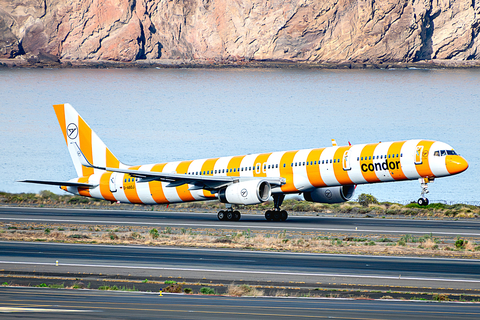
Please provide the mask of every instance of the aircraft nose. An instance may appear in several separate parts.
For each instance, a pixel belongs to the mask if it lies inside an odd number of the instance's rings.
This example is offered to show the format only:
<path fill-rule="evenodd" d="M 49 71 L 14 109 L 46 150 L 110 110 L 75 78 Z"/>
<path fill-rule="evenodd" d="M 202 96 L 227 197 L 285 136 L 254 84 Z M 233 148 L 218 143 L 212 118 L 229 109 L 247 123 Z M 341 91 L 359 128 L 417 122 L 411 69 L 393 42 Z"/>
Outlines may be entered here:
<path fill-rule="evenodd" d="M 460 156 L 456 155 L 454 156 L 447 156 L 446 159 L 446 165 L 447 171 L 451 174 L 456 174 L 465 171 L 468 167 L 469 166 L 467 161 L 462 157 Z"/>

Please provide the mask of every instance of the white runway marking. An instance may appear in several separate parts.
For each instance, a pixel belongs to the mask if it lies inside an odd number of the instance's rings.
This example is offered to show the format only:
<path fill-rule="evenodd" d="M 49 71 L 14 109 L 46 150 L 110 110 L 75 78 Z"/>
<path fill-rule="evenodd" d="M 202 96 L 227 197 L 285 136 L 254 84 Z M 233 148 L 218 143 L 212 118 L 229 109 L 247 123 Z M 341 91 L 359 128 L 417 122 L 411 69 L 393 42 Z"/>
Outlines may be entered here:
<path fill-rule="evenodd" d="M 333 228 L 301 227 L 272 226 L 258 225 L 220 224 L 202 224 L 180 223 L 164 223 L 158 222 L 152 223 L 146 222 L 124 221 L 85 220 L 63 219 L 46 219 L 24 218 L 0 218 L 0 220 L 17 221 L 42 222 L 72 223 L 101 224 L 113 225 L 114 224 L 123 224 L 149 226 L 169 226 L 192 227 L 223 228 L 256 229 L 290 230 L 309 231 L 349 232 L 364 233 L 363 232 L 393 234 L 419 234 L 423 235 L 429 233 L 437 235 L 450 235 L 455 236 L 459 235 L 466 236 L 480 236 L 480 233 L 450 232 L 428 231 L 397 230 L 369 229 L 364 229 L 359 227 L 345 228 Z"/>
<path fill-rule="evenodd" d="M 182 271 L 201 272 L 224 273 L 257 274 L 274 275 L 303 276 L 330 277 L 362 278 L 375 279 L 404 280 L 426 281 L 447 282 L 457 282 L 480 283 L 480 280 L 462 279 L 432 278 L 388 276 L 366 275 L 335 274 L 323 273 L 303 273 L 287 272 L 271 271 L 273 272 L 265 271 L 243 270 L 233 270 L 190 268 L 163 267 L 137 266 L 126 266 L 83 264 L 60 263 L 60 266 L 79 267 L 108 268 L 134 269 L 155 270 L 165 270 Z M 34 265 L 38 265 L 55 266 L 55 263 L 33 262 L 1 261 L 0 263 L 9 264 Z"/>

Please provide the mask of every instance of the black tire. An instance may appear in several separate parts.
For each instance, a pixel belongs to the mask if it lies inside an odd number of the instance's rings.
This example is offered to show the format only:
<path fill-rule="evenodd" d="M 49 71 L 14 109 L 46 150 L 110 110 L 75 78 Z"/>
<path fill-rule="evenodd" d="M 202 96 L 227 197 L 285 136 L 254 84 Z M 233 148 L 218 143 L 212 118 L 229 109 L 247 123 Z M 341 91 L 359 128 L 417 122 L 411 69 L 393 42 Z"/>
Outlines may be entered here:
<path fill-rule="evenodd" d="M 230 221 L 234 220 L 234 215 L 233 211 L 230 211 L 230 210 L 226 212 L 226 220 L 229 221 Z"/>
<path fill-rule="evenodd" d="M 221 210 L 217 213 L 217 217 L 220 221 L 224 221 L 226 217 L 225 212 L 222 210 Z"/>
<path fill-rule="evenodd" d="M 232 220 L 237 221 L 239 221 L 241 218 L 241 213 L 238 211 L 234 211 L 234 219 Z"/>
<path fill-rule="evenodd" d="M 271 210 L 267 210 L 265 213 L 265 217 L 267 221 L 269 221 L 273 220 L 273 215 Z"/>
<path fill-rule="evenodd" d="M 425 200 L 425 206 L 429 205 L 429 201 L 428 198 L 423 199 Z"/>
<path fill-rule="evenodd" d="M 273 220 L 276 221 L 281 221 L 281 215 L 280 211 L 274 211 L 273 214 Z"/>
<path fill-rule="evenodd" d="M 280 217 L 281 221 L 286 221 L 288 217 L 288 213 L 284 210 L 283 209 L 280 213 L 281 219 Z"/>
<path fill-rule="evenodd" d="M 423 206 L 427 205 L 426 202 L 427 204 L 426 198 L 419 198 L 417 202 L 419 204 L 417 205 Z"/>

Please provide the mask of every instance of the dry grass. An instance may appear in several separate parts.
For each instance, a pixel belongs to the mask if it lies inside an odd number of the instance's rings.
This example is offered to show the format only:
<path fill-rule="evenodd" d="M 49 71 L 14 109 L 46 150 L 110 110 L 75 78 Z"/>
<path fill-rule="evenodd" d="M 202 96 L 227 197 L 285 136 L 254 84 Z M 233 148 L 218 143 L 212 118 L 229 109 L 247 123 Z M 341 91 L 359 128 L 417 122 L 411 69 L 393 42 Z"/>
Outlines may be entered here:
<path fill-rule="evenodd" d="M 232 296 L 240 297 L 241 296 L 253 296 L 255 297 L 260 296 L 264 296 L 264 292 L 263 290 L 259 290 L 254 287 L 247 285 L 236 285 L 233 283 L 228 286 L 227 293 L 227 295 Z"/>
<path fill-rule="evenodd" d="M 433 240 L 429 238 L 430 239 L 425 240 L 422 244 L 422 247 L 426 249 L 437 249 L 438 247 L 437 243 Z"/>
<path fill-rule="evenodd" d="M 474 242 L 475 239 L 470 239 L 465 246 L 459 249 L 455 247 L 454 238 L 433 239 L 430 234 L 423 237 L 411 237 L 404 245 L 398 245 L 397 239 L 401 237 L 389 235 L 392 239 L 385 241 L 377 242 L 381 235 L 372 235 L 355 238 L 350 235 L 297 231 L 272 231 L 266 234 L 264 230 L 243 231 L 223 229 L 189 229 L 168 227 L 157 230 L 158 236 L 152 237 L 151 229 L 137 226 L 77 225 L 46 224 L 30 223 L 18 223 L 8 224 L 0 221 L 0 239 L 5 240 L 36 241 L 50 241 L 70 243 L 88 243 L 111 244 L 169 246 L 219 248 L 246 249 L 269 251 L 309 252 L 318 253 L 333 253 L 379 255 L 428 256 L 480 258 L 479 245 Z"/>

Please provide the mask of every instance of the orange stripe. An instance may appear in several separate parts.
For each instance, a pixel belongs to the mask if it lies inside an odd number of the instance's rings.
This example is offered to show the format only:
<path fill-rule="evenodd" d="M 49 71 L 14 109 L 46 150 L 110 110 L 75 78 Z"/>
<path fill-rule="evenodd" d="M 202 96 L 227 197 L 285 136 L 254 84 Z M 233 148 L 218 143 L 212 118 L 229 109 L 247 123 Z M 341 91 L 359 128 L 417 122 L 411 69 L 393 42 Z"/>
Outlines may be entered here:
<path fill-rule="evenodd" d="M 213 175 L 211 172 L 212 171 L 214 167 L 216 162 L 217 162 L 218 158 L 214 158 L 212 159 L 208 159 L 203 163 L 201 171 L 203 176 L 204 173 L 203 172 L 206 171 L 210 171 L 210 173 L 207 175 Z M 204 190 L 203 191 L 205 197 L 209 197 L 211 198 L 216 196 L 212 195 L 210 191 Z M 206 176 L 207 174 L 205 172 L 205 174 Z"/>
<path fill-rule="evenodd" d="M 367 144 L 362 150 L 360 155 L 364 160 L 360 160 L 360 165 L 365 164 L 368 166 L 369 164 L 373 164 L 373 156 L 375 149 L 376 148 L 378 144 Z M 376 175 L 375 171 L 371 171 L 367 170 L 366 172 L 362 171 L 362 174 L 364 178 L 367 182 L 379 182 L 380 180 Z M 365 156 L 366 158 L 371 157 L 371 159 L 369 160 L 365 160 Z"/>
<path fill-rule="evenodd" d="M 429 149 L 435 141 L 423 140 L 419 142 L 417 146 L 423 146 L 422 160 L 422 164 L 415 165 L 416 169 L 418 173 L 421 177 L 434 177 L 433 173 L 430 168 L 428 160 Z"/>
<path fill-rule="evenodd" d="M 178 195 L 182 201 L 194 201 L 195 199 L 189 190 L 188 191 L 189 187 L 188 183 L 175 188 L 178 194 Z M 188 172 L 188 168 L 192 161 L 183 161 L 177 166 L 176 171 L 179 174 L 184 174 Z"/>
<path fill-rule="evenodd" d="M 345 151 L 349 150 L 352 147 L 348 146 L 343 146 L 345 147 L 340 147 L 335 151 L 334 158 L 335 159 L 337 160 L 333 165 L 334 172 L 336 179 L 340 184 L 344 185 L 349 184 L 354 184 L 351 180 L 348 175 L 348 171 L 344 169 L 343 164 L 344 160 L 343 158 Z M 352 162 L 350 158 L 350 163 Z"/>
<path fill-rule="evenodd" d="M 388 154 L 392 156 L 393 154 L 393 158 L 387 158 L 387 162 L 392 162 L 396 163 L 394 169 L 389 168 L 390 175 L 396 180 L 406 180 L 407 178 L 403 172 L 402 168 L 399 162 L 400 162 L 401 149 L 405 143 L 405 141 L 400 141 L 402 142 L 396 142 L 392 143 L 388 150 Z M 398 154 L 398 157 L 395 156 Z M 397 163 L 398 165 L 398 170 L 397 167 Z"/>
<path fill-rule="evenodd" d="M 265 177 L 267 176 L 265 172 L 266 170 L 263 168 L 267 161 L 269 157 L 272 153 L 266 153 L 258 155 L 254 162 L 254 168 L 256 168 L 259 163 L 260 167 L 260 173 L 256 173 L 258 172 L 255 170 L 253 172 L 254 177 Z"/>
<path fill-rule="evenodd" d="M 227 168 L 230 169 L 232 169 L 236 172 L 229 172 L 228 171 L 227 176 L 240 176 L 240 172 L 239 170 L 241 162 L 245 156 L 236 156 L 232 158 L 231 159 L 228 164 Z"/>
<path fill-rule="evenodd" d="M 314 149 L 308 154 L 307 158 L 307 162 L 317 161 L 317 165 L 307 165 L 307 176 L 311 184 L 316 187 L 321 187 L 326 186 L 322 178 L 321 177 L 319 164 L 319 160 L 322 153 L 325 149 L 326 148 L 323 148 L 319 149 Z"/>
<path fill-rule="evenodd" d="M 107 172 L 103 174 L 102 174 L 100 178 L 100 190 L 102 197 L 106 200 L 113 201 L 117 201 L 110 190 L 110 177 L 111 177 L 113 173 L 111 172 Z"/>
<path fill-rule="evenodd" d="M 89 162 L 93 164 L 92 145 L 92 132 L 89 126 L 85 122 L 79 115 L 78 119 L 79 129 L 80 148 L 83 153 Z M 94 173 L 94 168 L 89 168 L 82 166 L 82 172 L 85 177 Z"/>
<path fill-rule="evenodd" d="M 287 183 L 281 186 L 281 190 L 284 192 L 293 192 L 298 191 L 295 187 L 293 181 L 293 168 L 291 167 L 291 163 L 292 163 L 295 156 L 298 151 L 288 151 L 290 152 L 285 152 L 281 159 L 280 164 L 280 177 L 285 178 Z"/>
<path fill-rule="evenodd" d="M 64 105 L 62 104 L 58 105 L 53 105 L 57 118 L 64 136 L 65 141 L 67 144 L 68 146 L 66 130 L 66 125 L 65 114 Z"/>
<path fill-rule="evenodd" d="M 150 181 L 149 184 L 151 195 L 154 201 L 159 204 L 165 204 L 170 202 L 166 199 L 166 198 L 164 193 L 162 183 L 159 181 Z M 151 171 L 154 172 L 162 172 L 164 167 L 167 164 L 165 163 L 161 164 L 157 164 L 152 167 Z"/>
<path fill-rule="evenodd" d="M 119 160 L 114 156 L 108 148 L 106 150 L 106 166 L 112 168 L 119 168 L 119 164 L 120 164 Z"/>
<path fill-rule="evenodd" d="M 88 188 L 78 188 L 78 191 L 80 195 L 84 196 L 91 197 L 90 193 Z M 79 178 L 78 177 L 78 182 L 81 183 L 88 183 L 89 177 L 90 176 L 84 176 Z"/>
<path fill-rule="evenodd" d="M 123 183 L 123 188 L 126 196 L 128 200 L 132 203 L 139 203 L 141 204 L 142 202 L 139 197 L 136 188 L 136 178 L 133 177 L 125 173 Z M 141 167 L 139 166 L 129 167 L 130 170 L 137 170 Z M 130 183 L 129 181 L 128 183 L 128 179 L 131 179 Z M 125 181 L 127 178 L 127 182 L 125 182 Z"/>

